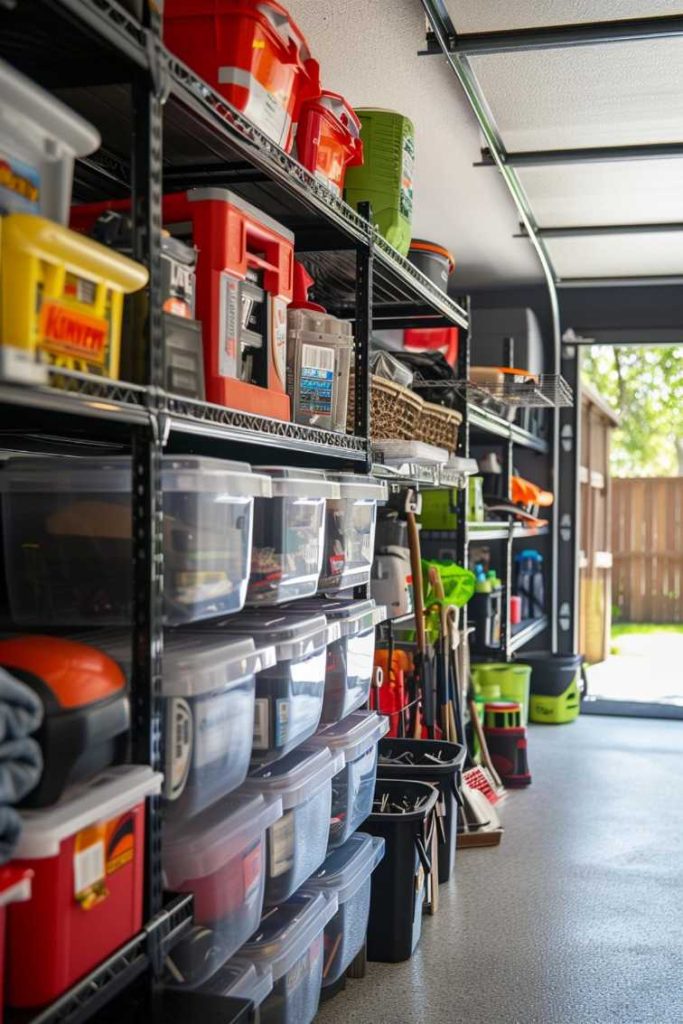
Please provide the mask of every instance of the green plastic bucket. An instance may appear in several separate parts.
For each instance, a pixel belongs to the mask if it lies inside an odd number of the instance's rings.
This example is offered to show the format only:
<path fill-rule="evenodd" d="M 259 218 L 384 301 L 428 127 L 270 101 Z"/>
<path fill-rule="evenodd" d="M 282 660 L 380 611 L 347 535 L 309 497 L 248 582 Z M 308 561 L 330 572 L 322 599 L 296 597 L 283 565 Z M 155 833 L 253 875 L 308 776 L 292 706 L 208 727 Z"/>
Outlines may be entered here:
<path fill-rule="evenodd" d="M 355 109 L 361 123 L 361 139 L 363 144 L 364 160 L 362 165 L 347 168 L 345 182 L 345 197 L 347 202 L 356 209 L 361 202 L 371 202 L 373 219 L 383 237 L 403 255 L 407 256 L 412 236 L 413 182 L 415 146 L 413 125 L 409 119 L 397 112 L 375 109 Z"/>
<path fill-rule="evenodd" d="M 529 715 L 531 666 L 523 663 L 502 663 L 491 662 L 472 665 L 473 680 L 475 691 L 491 701 L 499 700 L 516 701 L 522 705 L 524 726 L 528 723 Z"/>

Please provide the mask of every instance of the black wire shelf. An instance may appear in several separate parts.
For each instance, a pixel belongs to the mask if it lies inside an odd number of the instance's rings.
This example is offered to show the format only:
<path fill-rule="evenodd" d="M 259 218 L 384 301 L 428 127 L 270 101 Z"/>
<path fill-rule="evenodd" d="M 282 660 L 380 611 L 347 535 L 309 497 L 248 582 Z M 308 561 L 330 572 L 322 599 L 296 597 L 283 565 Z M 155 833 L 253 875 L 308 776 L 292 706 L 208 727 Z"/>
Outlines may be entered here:
<path fill-rule="evenodd" d="M 37 1011 L 9 1011 L 8 1024 L 78 1024 L 93 1019 L 113 1000 L 125 991 L 155 963 L 161 963 L 173 947 L 192 927 L 193 903 L 191 893 L 172 897 L 144 929 L 78 982 L 50 1006 Z"/>

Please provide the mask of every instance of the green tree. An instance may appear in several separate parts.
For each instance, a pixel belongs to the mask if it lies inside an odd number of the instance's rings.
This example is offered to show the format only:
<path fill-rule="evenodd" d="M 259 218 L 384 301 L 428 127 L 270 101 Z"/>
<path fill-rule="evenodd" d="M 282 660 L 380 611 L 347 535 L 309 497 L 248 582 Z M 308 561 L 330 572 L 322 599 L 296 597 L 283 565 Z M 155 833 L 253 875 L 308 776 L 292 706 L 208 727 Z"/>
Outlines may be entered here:
<path fill-rule="evenodd" d="M 614 432 L 612 446 L 612 472 L 617 477 L 683 475 L 683 345 L 671 346 L 597 346 L 584 350 L 582 369 L 585 376 L 610 404 L 620 416 L 620 427 Z"/>

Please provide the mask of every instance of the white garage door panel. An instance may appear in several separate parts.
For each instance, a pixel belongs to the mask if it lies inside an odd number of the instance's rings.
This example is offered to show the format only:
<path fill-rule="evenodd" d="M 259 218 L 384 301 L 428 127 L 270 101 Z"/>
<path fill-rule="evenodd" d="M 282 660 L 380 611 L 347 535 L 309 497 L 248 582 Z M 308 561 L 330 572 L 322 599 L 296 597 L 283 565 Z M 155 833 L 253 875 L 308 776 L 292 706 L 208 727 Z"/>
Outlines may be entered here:
<path fill-rule="evenodd" d="M 604 224 L 659 223 L 683 222 L 683 157 L 667 159 L 603 162 L 518 169 L 518 174 L 540 226 L 578 226 Z"/>
<path fill-rule="evenodd" d="M 446 0 L 446 6 L 457 32 L 481 32 L 586 22 L 660 16 L 683 13 L 683 5 L 675 0 Z"/>
<path fill-rule="evenodd" d="M 574 237 L 545 240 L 555 268 L 560 278 L 665 276 L 683 274 L 683 231 L 663 234 L 641 234 L 594 237 Z"/>
<path fill-rule="evenodd" d="M 560 148 L 681 141 L 683 121 L 683 39 L 655 40 L 472 58 L 471 64 L 508 151 L 542 150 Z"/>

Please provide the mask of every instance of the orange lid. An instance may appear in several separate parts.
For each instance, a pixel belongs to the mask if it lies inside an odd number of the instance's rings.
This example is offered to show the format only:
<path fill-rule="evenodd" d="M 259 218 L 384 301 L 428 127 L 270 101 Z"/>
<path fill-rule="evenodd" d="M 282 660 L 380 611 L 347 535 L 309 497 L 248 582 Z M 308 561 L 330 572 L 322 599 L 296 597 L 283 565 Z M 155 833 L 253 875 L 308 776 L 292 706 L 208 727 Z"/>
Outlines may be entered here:
<path fill-rule="evenodd" d="M 38 678 L 52 693 L 55 699 L 62 708 L 77 708 L 118 695 L 125 689 L 126 679 L 120 666 L 100 650 L 68 639 L 38 635 L 34 636 L 19 636 L 0 641 L 0 664 L 11 673 L 13 668 Z"/>

